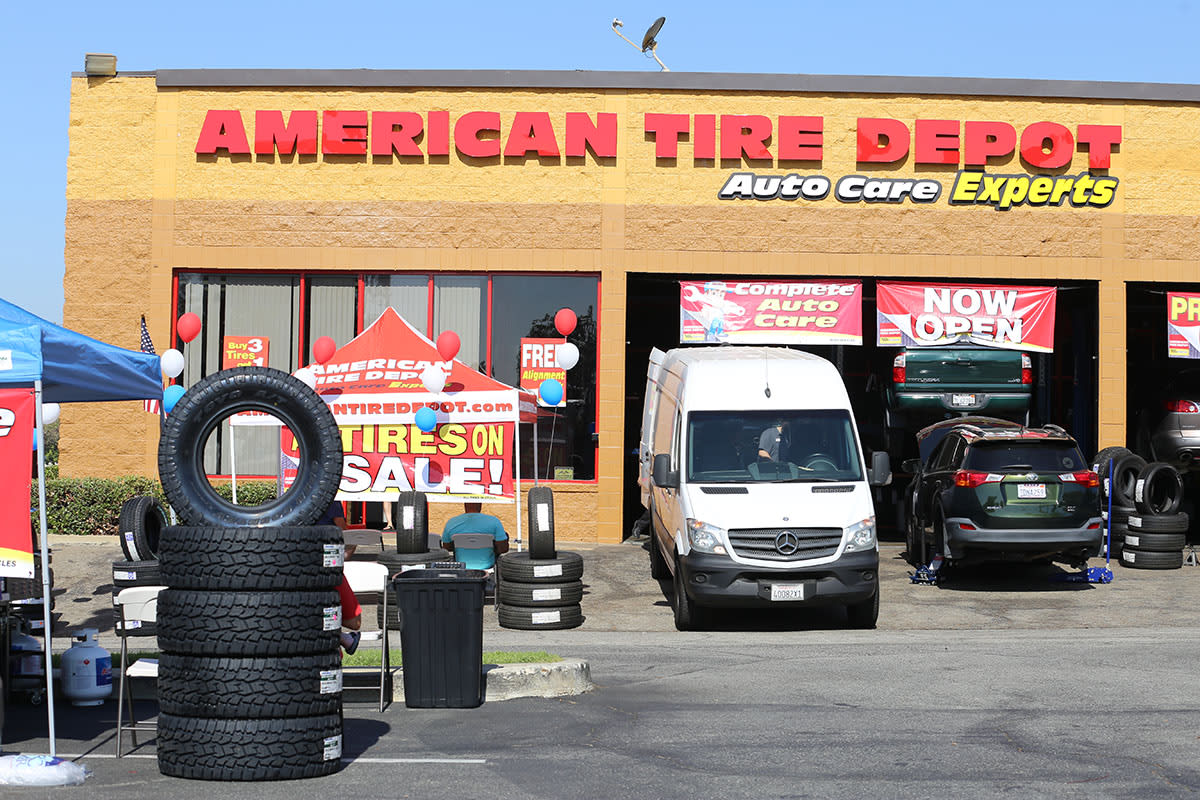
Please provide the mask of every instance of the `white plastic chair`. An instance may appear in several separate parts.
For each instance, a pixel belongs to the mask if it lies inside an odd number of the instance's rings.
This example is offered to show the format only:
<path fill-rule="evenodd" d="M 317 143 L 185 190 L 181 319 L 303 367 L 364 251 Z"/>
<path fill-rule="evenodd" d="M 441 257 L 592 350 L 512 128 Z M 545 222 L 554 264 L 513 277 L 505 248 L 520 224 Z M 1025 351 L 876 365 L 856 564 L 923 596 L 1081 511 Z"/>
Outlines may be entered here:
<path fill-rule="evenodd" d="M 343 567 L 345 579 L 361 604 L 379 603 L 381 607 L 382 626 L 380 630 L 370 631 L 360 629 L 360 642 L 382 640 L 382 654 L 381 658 L 379 710 L 382 712 L 391 698 L 392 675 L 390 665 L 389 616 L 388 567 L 377 562 L 349 561 Z M 363 616 L 364 624 L 367 616 L 364 612 Z"/>
<path fill-rule="evenodd" d="M 140 658 L 132 664 L 128 663 L 128 638 L 133 637 L 148 637 L 154 635 L 153 629 L 146 631 L 146 626 L 156 623 L 158 595 L 166 586 L 135 586 L 121 590 L 115 600 L 118 611 L 119 623 L 117 631 L 121 641 L 120 655 L 121 664 L 118 699 L 116 755 L 119 759 L 124 755 L 121 745 L 123 732 L 129 731 L 133 747 L 137 747 L 136 732 L 157 730 L 156 722 L 136 721 L 132 693 L 128 678 L 158 678 L 158 659 Z M 128 724 L 123 723 L 123 712 L 128 708 Z"/>

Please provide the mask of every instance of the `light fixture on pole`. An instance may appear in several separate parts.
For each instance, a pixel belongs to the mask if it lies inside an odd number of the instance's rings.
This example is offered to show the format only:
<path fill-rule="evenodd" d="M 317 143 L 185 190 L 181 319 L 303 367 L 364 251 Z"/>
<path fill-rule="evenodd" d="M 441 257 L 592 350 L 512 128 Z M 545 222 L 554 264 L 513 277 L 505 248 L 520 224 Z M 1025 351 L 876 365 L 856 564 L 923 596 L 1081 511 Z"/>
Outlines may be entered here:
<path fill-rule="evenodd" d="M 85 74 L 90 77 L 111 77 L 117 74 L 116 66 L 117 60 L 116 56 L 111 54 L 103 54 L 89 53 L 85 55 Z"/>
<path fill-rule="evenodd" d="M 617 17 L 612 22 L 612 29 L 614 33 L 644 54 L 648 54 L 658 63 L 662 71 L 671 71 L 658 57 L 656 53 L 657 44 L 656 37 L 665 22 L 665 17 L 659 17 L 649 28 L 644 35 L 641 46 L 630 40 L 621 33 L 619 29 L 623 26 L 623 22 Z"/>

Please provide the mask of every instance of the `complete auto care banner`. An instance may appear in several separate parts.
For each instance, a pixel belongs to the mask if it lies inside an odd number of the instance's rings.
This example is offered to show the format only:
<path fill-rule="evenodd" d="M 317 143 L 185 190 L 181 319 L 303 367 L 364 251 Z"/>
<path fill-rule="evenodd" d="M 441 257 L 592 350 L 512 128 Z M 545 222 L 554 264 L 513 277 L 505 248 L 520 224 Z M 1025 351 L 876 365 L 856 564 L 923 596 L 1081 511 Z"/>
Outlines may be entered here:
<path fill-rule="evenodd" d="M 770 282 L 680 281 L 680 343 L 719 342 L 741 344 L 862 345 L 861 282 Z"/>
<path fill-rule="evenodd" d="M 470 423 L 445 422 L 426 434 L 415 425 L 385 424 L 339 425 L 344 453 L 339 498 L 348 501 L 395 501 L 399 492 L 415 490 L 427 493 L 430 501 L 491 501 L 516 499 L 512 471 L 515 424 L 502 422 Z M 299 454 L 295 439 L 285 426 L 281 434 L 281 464 L 285 489 L 295 481 Z"/>
<path fill-rule="evenodd" d="M 33 578 L 34 570 L 30 517 L 30 497 L 34 416 L 34 393 L 32 389 L 0 389 L 0 463 L 7 465 L 0 479 L 0 577 Z"/>
<path fill-rule="evenodd" d="M 987 347 L 1053 353 L 1056 293 L 1055 287 L 1031 287 L 988 285 L 961 285 L 879 282 L 877 286 L 877 342 L 879 346 L 934 347 L 963 342 Z"/>
<path fill-rule="evenodd" d="M 1167 304 L 1168 308 L 1168 322 L 1167 335 L 1168 357 L 1193 359 L 1200 358 L 1200 294 L 1192 293 L 1169 292 Z"/>

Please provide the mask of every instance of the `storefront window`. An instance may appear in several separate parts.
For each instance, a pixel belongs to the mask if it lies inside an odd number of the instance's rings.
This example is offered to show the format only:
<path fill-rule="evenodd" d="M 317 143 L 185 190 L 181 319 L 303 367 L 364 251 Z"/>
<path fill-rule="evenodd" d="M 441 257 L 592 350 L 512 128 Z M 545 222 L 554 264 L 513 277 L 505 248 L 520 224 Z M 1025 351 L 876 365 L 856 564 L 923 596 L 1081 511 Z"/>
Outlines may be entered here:
<path fill-rule="evenodd" d="M 315 361 L 312 351 L 313 343 L 322 336 L 330 336 L 340 348 L 355 336 L 357 282 L 355 277 L 309 276 L 306 280 L 306 341 L 307 352 L 305 363 L 311 363 Z"/>
<path fill-rule="evenodd" d="M 364 327 L 369 327 L 389 306 L 395 309 L 397 313 L 421 333 L 427 333 L 429 315 L 428 311 L 429 275 L 366 275 L 364 281 Z"/>
<path fill-rule="evenodd" d="M 517 386 L 520 369 L 520 339 L 525 338 L 561 338 L 555 329 L 554 317 L 558 309 L 569 307 L 577 314 L 578 325 L 568 338 L 580 351 L 579 363 L 567 373 L 565 408 L 540 408 L 537 434 L 536 473 L 540 479 L 594 480 L 596 455 L 596 311 L 599 281 L 596 277 L 525 275 L 502 275 L 492 279 L 492 368 L 494 378 Z M 521 474 L 523 479 L 533 479 L 535 466 L 533 425 L 520 425 L 522 455 Z"/>
<path fill-rule="evenodd" d="M 457 356 L 458 360 L 482 372 L 486 372 L 487 277 L 467 276 L 434 276 L 434 323 L 431 337 L 435 342 L 441 331 L 453 331 L 460 337 L 460 350 Z"/>

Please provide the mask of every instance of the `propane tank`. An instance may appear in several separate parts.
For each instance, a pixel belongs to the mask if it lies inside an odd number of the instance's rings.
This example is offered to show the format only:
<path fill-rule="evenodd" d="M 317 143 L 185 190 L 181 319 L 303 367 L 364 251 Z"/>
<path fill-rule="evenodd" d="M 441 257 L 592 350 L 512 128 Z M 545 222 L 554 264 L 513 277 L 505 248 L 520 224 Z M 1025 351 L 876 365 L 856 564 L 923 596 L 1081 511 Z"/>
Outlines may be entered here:
<path fill-rule="evenodd" d="M 61 680 L 63 693 L 74 705 L 87 706 L 101 705 L 112 693 L 112 668 L 110 652 L 96 644 L 97 628 L 86 628 L 73 633 L 73 645 L 61 657 Z"/>

